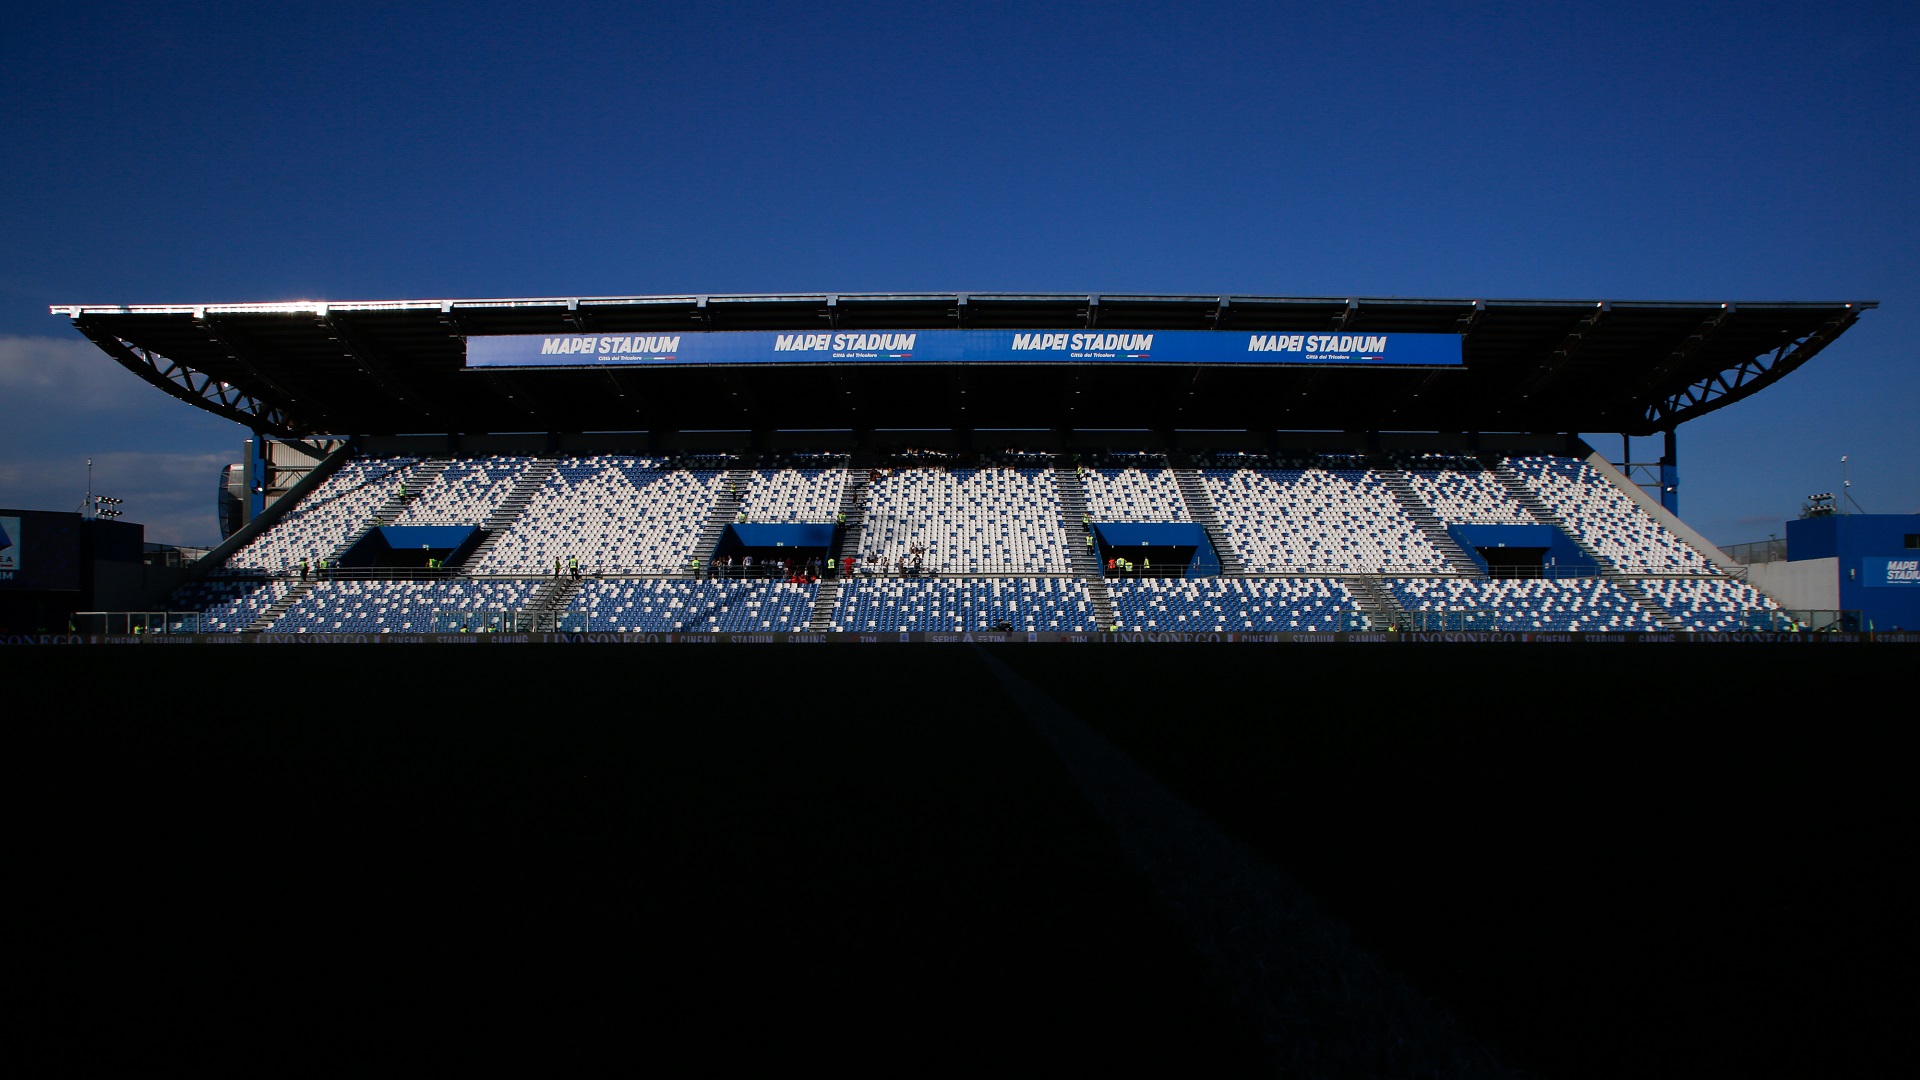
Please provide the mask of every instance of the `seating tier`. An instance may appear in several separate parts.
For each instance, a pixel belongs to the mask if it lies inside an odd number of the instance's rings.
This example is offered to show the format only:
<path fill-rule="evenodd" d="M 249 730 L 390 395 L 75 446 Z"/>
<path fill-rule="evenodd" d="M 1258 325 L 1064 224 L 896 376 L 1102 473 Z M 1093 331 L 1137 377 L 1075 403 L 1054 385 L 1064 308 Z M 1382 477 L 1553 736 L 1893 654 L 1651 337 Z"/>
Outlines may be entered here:
<path fill-rule="evenodd" d="M 428 633 L 440 628 L 434 622 L 437 611 L 515 611 L 527 609 L 539 581 L 485 581 L 465 579 L 442 579 L 426 581 L 352 580 L 319 581 L 268 629 L 274 633 Z"/>
<path fill-rule="evenodd" d="M 303 558 L 315 567 L 371 521 L 376 511 L 397 492 L 419 459 L 412 457 L 351 458 L 270 527 L 227 558 L 223 570 L 241 573 L 282 573 L 296 570 Z"/>
<path fill-rule="evenodd" d="M 1235 578 L 1147 579 L 1109 582 L 1116 615 L 1123 629 L 1134 631 L 1188 632 L 1213 631 L 1339 631 L 1359 628 L 1356 616 L 1360 608 L 1343 582 L 1328 578 Z"/>
<path fill-rule="evenodd" d="M 1181 495 L 1175 474 L 1164 458 L 1157 455 L 1118 455 L 1100 455 L 1092 465 L 1080 468 L 1081 483 L 1085 491 L 1088 513 L 1098 522 L 1184 522 L 1192 520 Z"/>
<path fill-rule="evenodd" d="M 1398 603 L 1408 611 L 1487 612 L 1486 625 L 1474 625 L 1471 630 L 1638 631 L 1658 629 L 1636 603 L 1602 578 L 1485 580 L 1454 578 L 1391 579 L 1386 583 Z"/>
<path fill-rule="evenodd" d="M 1201 474 L 1236 552 L 1251 573 L 1325 572 L 1445 572 L 1449 565 L 1409 518 L 1378 473 L 1369 468 L 1269 465 L 1258 459 L 1244 467 L 1208 467 Z"/>
<path fill-rule="evenodd" d="M 1413 490 L 1444 524 L 1533 524 L 1535 519 L 1511 494 L 1495 475 L 1474 459 L 1424 455 L 1404 463 L 1404 472 Z"/>
<path fill-rule="evenodd" d="M 1066 572 L 1070 567 L 1055 481 L 1049 469 L 1007 467 L 951 468 L 916 467 L 880 470 L 868 490 L 868 505 L 859 555 L 863 564 L 878 558 L 893 563 L 920 547 L 926 569 L 949 573 Z"/>
<path fill-rule="evenodd" d="M 1728 579 L 1666 579 L 1642 579 L 1639 584 L 1659 605 L 1679 620 L 1689 629 L 1697 631 L 1728 631 L 1748 628 L 1747 618 L 1751 613 L 1780 611 L 1779 605 L 1757 589 L 1745 582 Z M 1769 619 L 1766 628 L 1773 628 Z"/>
<path fill-rule="evenodd" d="M 516 456 L 456 457 L 411 501 L 393 523 L 400 526 L 461 525 L 480 526 L 504 502 L 524 473 L 535 465 L 537 458 Z"/>
<path fill-rule="evenodd" d="M 685 568 L 715 499 L 721 470 L 712 467 L 690 468 L 672 459 L 614 455 L 562 458 L 547 481 L 538 488 L 521 515 L 474 570 L 479 573 L 535 573 L 553 569 L 557 561 L 576 560 L 583 571 L 598 572 L 662 573 Z"/>
<path fill-rule="evenodd" d="M 826 522 L 834 520 L 849 471 L 843 467 L 759 468 L 752 470 L 741 505 L 741 513 L 747 522 L 785 523 L 794 522 Z"/>
<path fill-rule="evenodd" d="M 191 611 L 200 613 L 199 630 L 205 633 L 236 633 L 246 629 L 292 588 L 292 583 L 286 579 L 262 580 L 210 578 L 182 585 L 165 603 L 169 611 Z"/>
<path fill-rule="evenodd" d="M 1564 457 L 1538 456 L 1507 459 L 1507 463 L 1550 508 L 1561 516 L 1567 529 L 1605 560 L 1626 574 L 1700 574 L 1717 572 L 1712 563 L 1646 514 L 1631 498 L 1584 462 Z"/>
<path fill-rule="evenodd" d="M 1059 577 L 917 579 L 913 578 L 860 579 L 844 584 L 832 614 L 832 629 L 851 632 L 880 631 L 944 632 L 989 630 L 1005 621 L 1016 631 L 1084 631 L 1094 629 L 1094 615 L 1083 585 L 1075 579 Z"/>
<path fill-rule="evenodd" d="M 589 630 L 646 633 L 792 631 L 807 629 L 819 586 L 763 579 L 734 581 L 597 581 L 585 583 L 566 606 L 567 614 L 585 614 Z"/>

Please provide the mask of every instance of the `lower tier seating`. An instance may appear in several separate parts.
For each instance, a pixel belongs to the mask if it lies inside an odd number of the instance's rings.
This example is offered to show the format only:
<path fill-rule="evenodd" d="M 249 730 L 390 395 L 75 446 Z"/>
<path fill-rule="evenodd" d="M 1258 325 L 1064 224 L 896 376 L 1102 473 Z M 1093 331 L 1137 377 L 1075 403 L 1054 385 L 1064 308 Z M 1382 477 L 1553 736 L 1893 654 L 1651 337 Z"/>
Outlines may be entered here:
<path fill-rule="evenodd" d="M 1175 578 L 1109 582 L 1117 620 L 1126 631 L 1334 631 L 1359 629 L 1358 605 L 1344 583 L 1332 578 L 1268 578 L 1254 579 L 1213 577 L 1186 579 Z"/>
<path fill-rule="evenodd" d="M 1723 579 L 1642 579 L 1638 583 L 1657 603 L 1680 621 L 1687 629 L 1697 631 L 1727 631 L 1752 628 L 1753 615 L 1781 610 L 1774 601 L 1746 582 Z M 1760 628 L 1773 629 L 1772 619 L 1762 618 Z"/>
<path fill-rule="evenodd" d="M 1638 631 L 1659 629 L 1633 600 L 1601 578 L 1504 580 L 1395 578 L 1386 582 L 1396 601 L 1409 612 L 1486 612 L 1486 620 L 1464 628 L 1489 630 Z"/>
<path fill-rule="evenodd" d="M 257 580 L 212 578 L 183 585 L 165 602 L 168 611 L 199 613 L 198 628 L 201 633 L 236 633 L 246 629 L 292 588 L 292 582 L 284 580 Z"/>
<path fill-rule="evenodd" d="M 1059 577 L 879 579 L 850 581 L 843 586 L 832 615 L 832 630 L 853 632 L 876 631 L 940 632 L 989 630 L 1005 622 L 1016 631 L 1085 631 L 1095 629 L 1093 611 L 1083 585 L 1075 579 Z"/>
<path fill-rule="evenodd" d="M 374 581 L 332 580 L 319 582 L 268 629 L 274 633 L 428 633 L 445 627 L 435 625 L 436 613 L 525 610 L 540 582 L 536 580 L 500 581 L 450 579 L 429 581 Z"/>
<path fill-rule="evenodd" d="M 567 615 L 585 615 L 587 630 L 637 633 L 795 631 L 807 629 L 819 586 L 763 579 L 726 581 L 619 580 L 587 582 L 566 606 Z"/>

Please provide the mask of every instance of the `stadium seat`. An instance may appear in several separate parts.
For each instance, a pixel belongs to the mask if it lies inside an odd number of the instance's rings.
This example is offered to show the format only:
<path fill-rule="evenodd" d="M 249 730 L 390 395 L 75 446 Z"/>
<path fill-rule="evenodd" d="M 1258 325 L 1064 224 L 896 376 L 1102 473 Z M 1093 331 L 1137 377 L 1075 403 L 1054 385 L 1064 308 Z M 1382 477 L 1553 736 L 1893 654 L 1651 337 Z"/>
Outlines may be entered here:
<path fill-rule="evenodd" d="M 860 579 L 843 585 L 831 617 L 833 630 L 852 632 L 957 632 L 990 630 L 1004 622 L 1017 631 L 1079 632 L 1095 629 L 1092 608 L 1082 583 L 1070 577 L 1032 577 L 976 578 L 894 578 Z"/>
<path fill-rule="evenodd" d="M 1254 454 L 1215 454 L 1203 456 L 1202 478 L 1236 551 L 1250 573 L 1445 573 L 1449 565 L 1409 518 L 1378 473 L 1359 462 L 1331 456 L 1278 462 Z"/>
<path fill-rule="evenodd" d="M 584 571 L 598 573 L 670 573 L 685 567 L 714 501 L 724 462 L 713 458 L 699 461 L 617 455 L 560 458 L 551 476 L 535 492 L 522 514 L 474 569 L 479 574 L 541 573 L 574 559 Z"/>
<path fill-rule="evenodd" d="M 1281 631 L 1327 632 L 1356 629 L 1360 608 L 1345 584 L 1335 578 L 1238 578 L 1208 577 L 1147 579 L 1109 582 L 1117 619 L 1124 630 L 1151 632 Z"/>

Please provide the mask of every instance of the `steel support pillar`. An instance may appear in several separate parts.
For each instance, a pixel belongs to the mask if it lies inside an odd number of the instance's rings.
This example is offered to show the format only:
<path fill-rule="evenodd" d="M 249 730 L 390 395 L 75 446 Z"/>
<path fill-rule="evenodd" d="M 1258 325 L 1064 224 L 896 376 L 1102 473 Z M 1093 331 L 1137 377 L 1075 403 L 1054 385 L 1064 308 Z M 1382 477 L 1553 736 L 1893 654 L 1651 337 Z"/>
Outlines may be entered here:
<path fill-rule="evenodd" d="M 247 491 L 245 520 L 250 521 L 265 510 L 266 492 L 270 480 L 269 471 L 270 467 L 266 434 L 257 431 L 253 438 L 246 441 L 247 455 L 245 478 Z"/>
<path fill-rule="evenodd" d="M 1678 518 L 1679 515 L 1679 486 L 1677 466 L 1677 435 L 1674 429 L 1670 428 L 1665 431 L 1664 451 L 1660 461 L 1660 500 L 1663 507 Z"/>

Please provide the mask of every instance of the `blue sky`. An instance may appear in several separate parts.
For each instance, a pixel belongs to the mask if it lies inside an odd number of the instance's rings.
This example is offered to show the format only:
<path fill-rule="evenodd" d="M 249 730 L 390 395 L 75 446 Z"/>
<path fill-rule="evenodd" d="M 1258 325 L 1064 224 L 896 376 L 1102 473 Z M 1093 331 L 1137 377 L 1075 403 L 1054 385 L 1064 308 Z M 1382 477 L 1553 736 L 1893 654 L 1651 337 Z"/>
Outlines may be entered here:
<path fill-rule="evenodd" d="M 1758 397 L 1681 428 L 1683 515 L 1718 543 L 1765 538 L 1812 492 L 1835 489 L 1847 453 L 1857 501 L 1871 512 L 1920 512 L 1920 211 L 1920 16 L 1910 4 L 1636 4 L 1551 5 L 714 4 L 188 5 L 31 4 L 10 10 L 0 66 L 0 505 L 73 510 L 85 488 L 85 458 L 155 540 L 211 542 L 215 479 L 247 433 L 148 388 L 81 340 L 47 304 L 782 291 L 954 290 L 1722 300 L 1871 299 L 1883 305 L 1808 366 Z"/>

